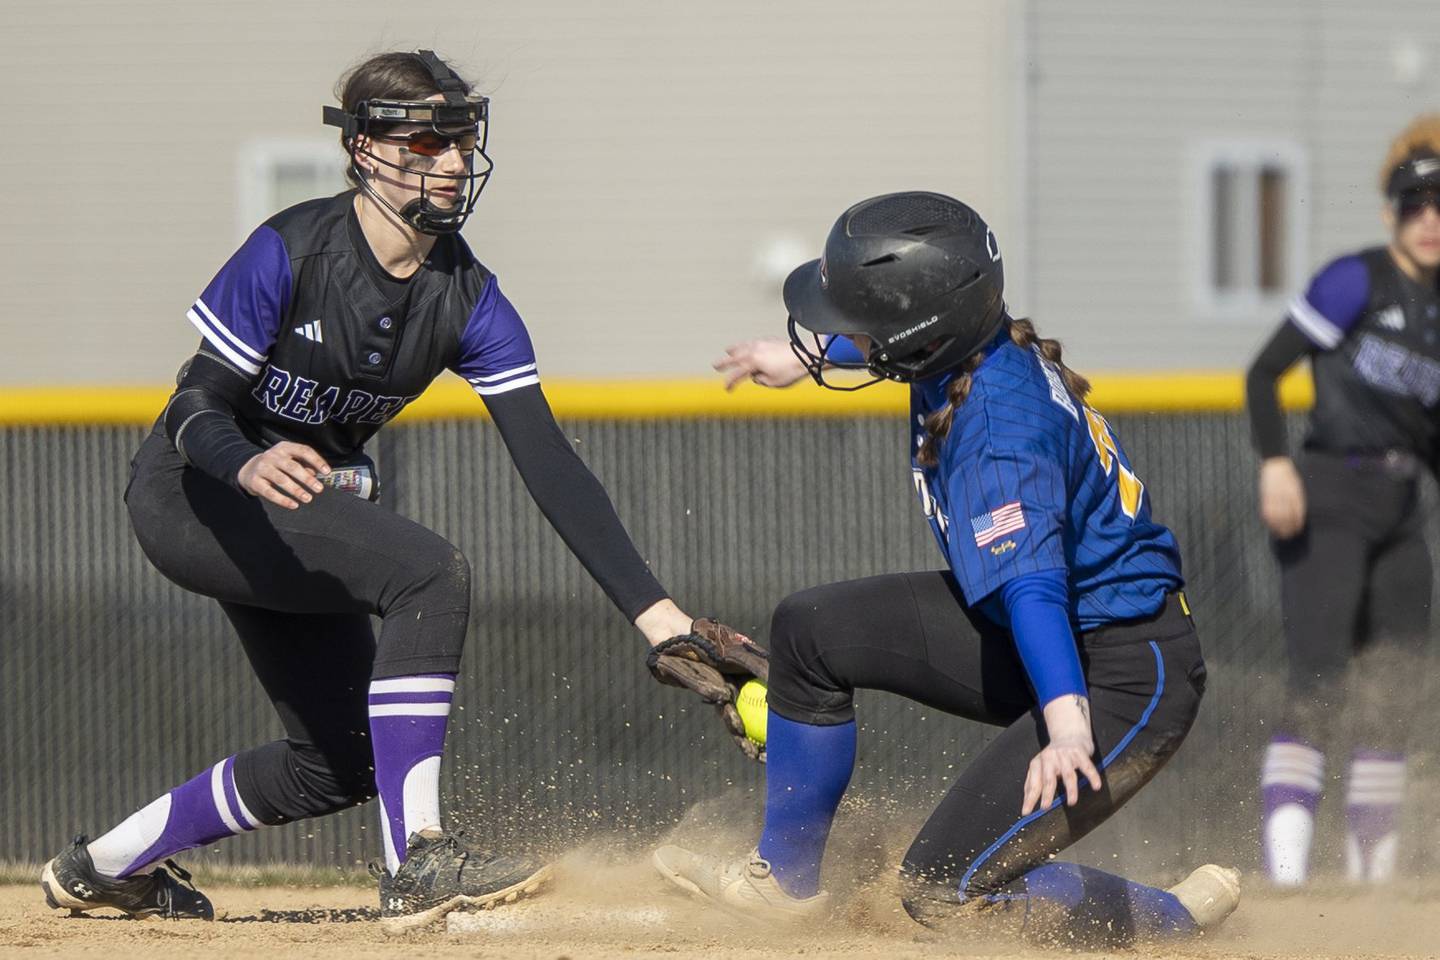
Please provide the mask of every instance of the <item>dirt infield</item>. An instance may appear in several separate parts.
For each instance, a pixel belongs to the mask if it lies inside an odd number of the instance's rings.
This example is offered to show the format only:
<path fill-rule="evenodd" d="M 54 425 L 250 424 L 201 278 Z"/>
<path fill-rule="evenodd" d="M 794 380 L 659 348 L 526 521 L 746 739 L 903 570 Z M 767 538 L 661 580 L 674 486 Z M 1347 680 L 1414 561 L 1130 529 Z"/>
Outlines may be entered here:
<path fill-rule="evenodd" d="M 625 960 L 656 955 L 672 960 L 844 956 L 853 960 L 905 960 L 959 954 L 988 957 L 1031 957 L 1065 955 L 1026 947 L 1014 941 L 935 936 L 910 922 L 888 894 L 874 888 L 857 890 L 845 899 L 835 920 L 820 929 L 784 934 L 748 929 L 669 890 L 644 862 L 598 863 L 577 857 L 568 860 L 554 888 L 539 898 L 486 913 L 454 915 L 450 924 L 396 941 L 384 936 L 373 921 L 373 889 L 208 886 L 221 917 L 215 924 L 70 917 L 47 910 L 37 886 L 0 886 L 0 957 L 104 956 L 107 960 L 127 960 L 169 955 L 221 958 L 265 956 L 365 960 L 402 954 L 430 957 L 504 957 L 519 960 Z M 1352 894 L 1337 889 L 1287 896 L 1252 890 L 1225 928 L 1199 941 L 1142 947 L 1129 955 L 1162 958 L 1343 958 L 1347 959 L 1440 957 L 1440 890 Z"/>

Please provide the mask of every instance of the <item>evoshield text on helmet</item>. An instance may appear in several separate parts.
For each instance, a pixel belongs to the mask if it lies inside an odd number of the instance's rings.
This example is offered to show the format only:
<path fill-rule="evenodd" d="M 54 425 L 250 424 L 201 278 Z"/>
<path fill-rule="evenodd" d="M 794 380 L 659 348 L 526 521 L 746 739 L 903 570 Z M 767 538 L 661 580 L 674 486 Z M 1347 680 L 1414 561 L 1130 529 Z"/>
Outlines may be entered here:
<path fill-rule="evenodd" d="M 854 205 L 837 220 L 827 239 L 822 258 L 799 266 L 786 280 L 783 297 L 790 314 L 791 346 L 818 384 L 835 389 L 857 389 L 883 379 L 910 382 L 940 373 L 970 357 L 998 333 L 1005 318 L 1001 256 L 994 234 L 974 210 L 954 198 L 931 192 L 902 192 L 875 197 Z M 830 358 L 835 336 L 864 336 L 870 343 L 865 364 L 838 362 Z M 825 367 L 863 368 L 875 375 L 869 382 L 848 386 L 827 381 Z M 812 335 L 813 348 L 801 334 L 801 328 Z"/>
<path fill-rule="evenodd" d="M 356 104 L 353 113 L 330 105 L 323 108 L 323 123 L 341 128 L 355 178 L 368 195 L 418 231 L 433 235 L 458 233 L 471 212 L 494 166 L 486 152 L 489 99 L 465 94 L 465 82 L 431 50 L 419 50 L 416 55 L 429 71 L 442 100 L 367 99 Z M 368 149 L 361 150 L 358 139 L 383 140 L 397 127 L 418 125 L 421 129 L 401 139 L 409 153 L 430 158 L 454 145 L 465 160 L 465 172 L 451 175 L 387 161 Z M 420 178 L 419 195 L 398 210 L 380 195 L 355 157 L 361 152 L 376 163 Z M 450 208 L 432 201 L 430 181 L 456 183 L 462 194 Z M 475 156 L 484 163 L 476 170 Z"/>

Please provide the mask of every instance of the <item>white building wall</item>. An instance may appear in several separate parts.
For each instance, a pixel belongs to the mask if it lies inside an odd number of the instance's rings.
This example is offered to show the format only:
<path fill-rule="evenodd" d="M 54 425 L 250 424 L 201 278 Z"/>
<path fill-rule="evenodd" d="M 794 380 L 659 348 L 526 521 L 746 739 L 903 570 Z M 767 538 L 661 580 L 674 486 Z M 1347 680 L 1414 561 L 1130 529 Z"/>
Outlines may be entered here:
<path fill-rule="evenodd" d="M 0 285 L 7 309 L 0 316 L 1 383 L 152 382 L 167 380 L 197 340 L 183 312 L 252 223 L 237 223 L 237 169 L 246 143 L 259 137 L 333 143 L 318 117 L 341 70 L 370 51 L 432 46 L 476 77 L 493 100 L 492 152 L 498 168 L 465 235 L 528 320 L 547 376 L 704 376 L 711 358 L 732 338 L 782 329 L 777 280 L 756 264 L 769 250 L 780 266 L 815 255 L 834 216 L 863 196 L 897 189 L 932 188 L 969 198 L 1011 235 L 1009 3 L 998 0 L 732 0 L 726 4 L 656 0 L 437 0 L 405 5 L 386 0 L 250 0 L 6 0 L 0 32 L 0 81 L 9 109 L 9 146 L 0 153 Z"/>
<path fill-rule="evenodd" d="M 1310 184 L 1301 211 L 1307 224 L 1296 284 L 1334 254 L 1384 240 L 1376 178 L 1389 139 L 1417 112 L 1440 109 L 1440 5 L 1430 0 L 1206 0 L 1029 0 L 1026 20 L 1028 85 L 1027 241 L 1031 263 L 1029 307 L 1043 332 L 1065 338 L 1069 356 L 1083 369 L 1240 368 L 1282 317 L 1273 304 L 1221 318 L 1197 304 L 1194 290 L 1202 244 L 1193 173 L 1194 152 L 1201 141 L 1279 141 L 1299 145 Z"/>

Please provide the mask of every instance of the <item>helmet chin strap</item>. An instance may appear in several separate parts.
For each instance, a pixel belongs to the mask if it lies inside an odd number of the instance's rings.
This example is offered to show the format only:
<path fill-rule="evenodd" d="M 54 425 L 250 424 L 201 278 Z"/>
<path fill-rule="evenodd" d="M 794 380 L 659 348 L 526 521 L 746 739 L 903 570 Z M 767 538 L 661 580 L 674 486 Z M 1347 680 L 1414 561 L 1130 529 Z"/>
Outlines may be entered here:
<path fill-rule="evenodd" d="M 467 202 L 457 202 L 453 211 L 447 212 L 429 202 L 425 186 L 426 174 L 417 174 L 420 178 L 420 194 L 399 208 L 386 199 L 371 181 L 371 176 L 359 162 L 356 153 L 352 153 L 352 166 L 364 194 L 381 205 L 402 222 L 421 233 L 433 236 L 449 235 L 459 232 L 466 219 Z"/>

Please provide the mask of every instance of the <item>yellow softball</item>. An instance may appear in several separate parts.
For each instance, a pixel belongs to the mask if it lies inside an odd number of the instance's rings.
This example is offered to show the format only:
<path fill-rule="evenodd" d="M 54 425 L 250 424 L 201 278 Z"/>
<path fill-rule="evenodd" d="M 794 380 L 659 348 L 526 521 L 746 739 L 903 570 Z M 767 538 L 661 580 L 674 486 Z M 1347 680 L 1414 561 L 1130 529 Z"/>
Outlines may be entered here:
<path fill-rule="evenodd" d="M 760 680 L 750 680 L 741 687 L 737 696 L 736 707 L 744 726 L 747 737 L 756 744 L 763 746 L 766 742 L 768 712 L 766 687 Z"/>

